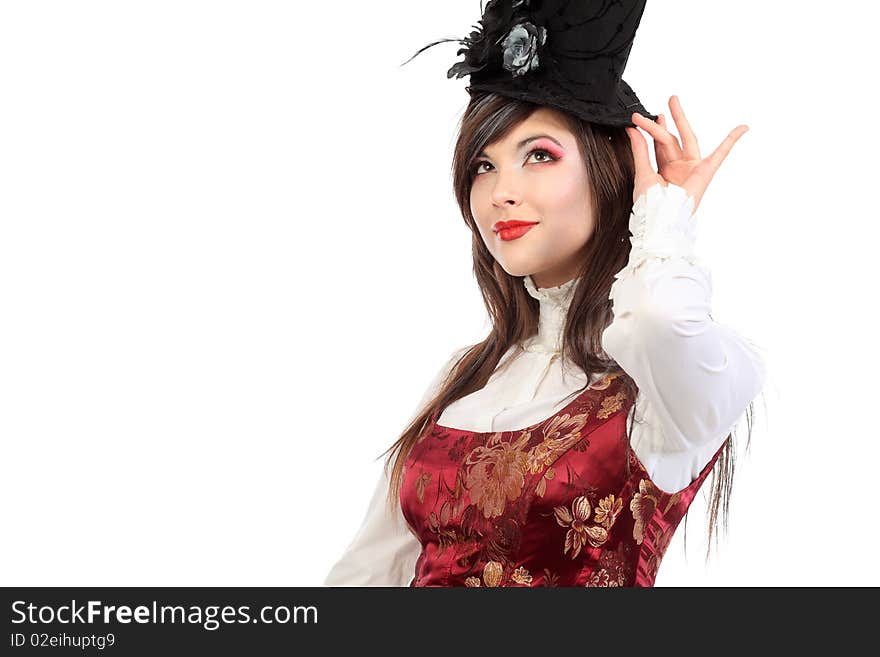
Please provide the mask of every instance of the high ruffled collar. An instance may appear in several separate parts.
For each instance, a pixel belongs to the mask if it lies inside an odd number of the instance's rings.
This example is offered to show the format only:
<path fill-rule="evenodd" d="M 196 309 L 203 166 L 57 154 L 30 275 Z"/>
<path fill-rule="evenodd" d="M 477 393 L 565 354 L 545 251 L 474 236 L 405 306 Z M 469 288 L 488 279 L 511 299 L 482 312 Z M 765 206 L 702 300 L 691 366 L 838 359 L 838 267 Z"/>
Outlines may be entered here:
<path fill-rule="evenodd" d="M 560 353 L 562 344 L 562 334 L 569 305 L 575 288 L 579 279 L 575 278 L 555 287 L 537 288 L 531 276 L 527 275 L 522 279 L 528 294 L 539 301 L 539 326 L 537 334 L 524 343 L 524 348 L 528 351 L 539 351 L 553 353 Z"/>

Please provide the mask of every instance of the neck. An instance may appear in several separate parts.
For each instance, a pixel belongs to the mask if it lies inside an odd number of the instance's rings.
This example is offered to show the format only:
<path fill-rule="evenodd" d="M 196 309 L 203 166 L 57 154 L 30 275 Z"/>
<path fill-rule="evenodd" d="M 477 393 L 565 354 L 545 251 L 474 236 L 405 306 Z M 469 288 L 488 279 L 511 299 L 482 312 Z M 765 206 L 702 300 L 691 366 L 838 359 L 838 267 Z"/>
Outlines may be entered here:
<path fill-rule="evenodd" d="M 559 287 L 573 280 L 577 274 L 568 273 L 540 272 L 529 276 L 537 289 L 552 288 Z"/>
<path fill-rule="evenodd" d="M 555 286 L 545 287 L 538 287 L 533 278 L 527 275 L 523 278 L 524 285 L 529 295 L 539 300 L 539 326 L 537 335 L 530 340 L 530 345 L 537 350 L 555 352 L 561 351 L 562 337 L 567 313 L 573 292 L 579 278 L 573 278 Z"/>

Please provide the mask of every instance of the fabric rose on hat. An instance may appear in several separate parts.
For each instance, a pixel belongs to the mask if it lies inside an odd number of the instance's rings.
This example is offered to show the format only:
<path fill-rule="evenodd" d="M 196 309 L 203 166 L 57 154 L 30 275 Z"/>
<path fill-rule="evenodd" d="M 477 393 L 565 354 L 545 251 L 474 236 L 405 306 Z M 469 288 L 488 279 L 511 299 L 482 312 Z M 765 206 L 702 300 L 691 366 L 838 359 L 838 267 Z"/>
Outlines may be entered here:
<path fill-rule="evenodd" d="M 457 51 L 457 55 L 464 55 L 464 60 L 456 63 L 447 71 L 447 77 L 459 78 L 486 69 L 490 64 L 495 65 L 499 52 L 498 47 L 505 35 L 510 36 L 510 26 L 523 22 L 529 15 L 529 0 L 490 0 L 486 5 L 483 16 L 474 30 L 466 37 L 457 41 L 464 46 Z"/>
<path fill-rule="evenodd" d="M 502 42 L 503 56 L 503 67 L 515 76 L 523 75 L 539 66 L 538 46 L 545 44 L 547 31 L 544 27 L 537 27 L 529 22 L 523 22 L 512 27 Z"/>

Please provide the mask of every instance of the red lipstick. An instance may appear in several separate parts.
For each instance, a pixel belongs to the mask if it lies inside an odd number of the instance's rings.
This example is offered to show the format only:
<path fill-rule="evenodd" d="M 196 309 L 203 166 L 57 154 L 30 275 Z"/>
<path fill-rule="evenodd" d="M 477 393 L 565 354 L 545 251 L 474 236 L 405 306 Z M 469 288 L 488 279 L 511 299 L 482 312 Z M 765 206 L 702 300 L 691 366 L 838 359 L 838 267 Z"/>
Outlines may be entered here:
<path fill-rule="evenodd" d="M 539 222 L 531 222 L 515 220 L 501 221 L 497 222 L 493 225 L 493 229 L 499 236 L 503 240 L 507 241 L 516 239 L 520 237 L 530 230 L 530 229 Z"/>

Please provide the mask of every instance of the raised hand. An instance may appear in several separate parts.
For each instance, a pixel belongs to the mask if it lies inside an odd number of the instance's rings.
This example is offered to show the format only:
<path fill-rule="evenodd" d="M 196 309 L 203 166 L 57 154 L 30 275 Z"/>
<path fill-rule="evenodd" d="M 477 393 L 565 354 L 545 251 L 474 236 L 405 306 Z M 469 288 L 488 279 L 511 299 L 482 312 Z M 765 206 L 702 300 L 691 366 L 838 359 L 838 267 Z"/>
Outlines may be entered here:
<path fill-rule="evenodd" d="M 696 137 L 683 111 L 678 97 L 674 95 L 669 100 L 670 110 L 682 140 L 681 145 L 677 137 L 668 131 L 664 115 L 659 114 L 656 122 L 636 113 L 632 114 L 632 122 L 638 127 L 643 129 L 653 137 L 658 170 L 654 170 L 650 160 L 647 141 L 637 128 L 626 127 L 631 143 L 635 164 L 635 182 L 633 198 L 634 202 L 650 187 L 659 182 L 664 185 L 672 183 L 685 189 L 689 196 L 693 196 L 695 212 L 710 181 L 738 139 L 750 128 L 746 124 L 735 127 L 713 153 L 702 159 Z"/>

